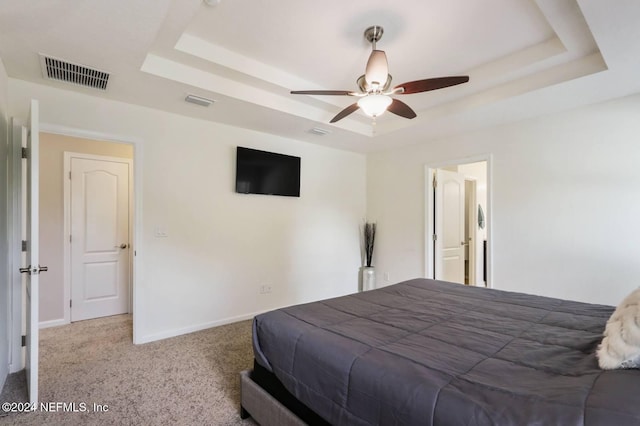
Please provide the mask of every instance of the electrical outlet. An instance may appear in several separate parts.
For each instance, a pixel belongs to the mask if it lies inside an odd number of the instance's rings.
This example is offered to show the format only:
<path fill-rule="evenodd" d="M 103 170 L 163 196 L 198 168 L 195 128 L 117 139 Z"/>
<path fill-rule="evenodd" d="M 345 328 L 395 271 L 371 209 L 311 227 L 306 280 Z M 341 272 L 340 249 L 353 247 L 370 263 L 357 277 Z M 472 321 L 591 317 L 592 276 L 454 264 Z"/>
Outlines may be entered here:
<path fill-rule="evenodd" d="M 272 287 L 269 285 L 264 284 L 260 286 L 259 290 L 260 294 L 268 294 L 272 292 Z"/>
<path fill-rule="evenodd" d="M 164 238 L 168 237 L 168 231 L 166 227 L 157 226 L 154 230 L 154 236 L 157 238 Z"/>

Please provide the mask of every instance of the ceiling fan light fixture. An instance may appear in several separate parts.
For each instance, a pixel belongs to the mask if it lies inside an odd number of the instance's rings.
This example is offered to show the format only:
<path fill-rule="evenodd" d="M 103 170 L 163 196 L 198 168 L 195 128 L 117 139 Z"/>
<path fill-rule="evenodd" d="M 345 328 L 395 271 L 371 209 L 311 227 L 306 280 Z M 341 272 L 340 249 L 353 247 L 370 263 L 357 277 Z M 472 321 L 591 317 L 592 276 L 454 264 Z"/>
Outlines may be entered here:
<path fill-rule="evenodd" d="M 360 98 L 357 103 L 362 110 L 365 114 L 371 117 L 377 117 L 384 113 L 392 102 L 392 98 L 386 95 L 376 94 L 373 94 Z"/>

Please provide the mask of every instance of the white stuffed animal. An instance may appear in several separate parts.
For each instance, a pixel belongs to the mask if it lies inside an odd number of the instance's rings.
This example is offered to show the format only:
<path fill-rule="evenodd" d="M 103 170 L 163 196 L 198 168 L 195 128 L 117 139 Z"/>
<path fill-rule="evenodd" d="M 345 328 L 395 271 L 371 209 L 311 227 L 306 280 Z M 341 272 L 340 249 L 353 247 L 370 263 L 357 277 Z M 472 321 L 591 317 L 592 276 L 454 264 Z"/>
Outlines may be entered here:
<path fill-rule="evenodd" d="M 620 304 L 607 322 L 604 333 L 604 337 L 596 352 L 600 368 L 607 370 L 623 368 L 640 368 L 640 287 L 626 297 Z"/>

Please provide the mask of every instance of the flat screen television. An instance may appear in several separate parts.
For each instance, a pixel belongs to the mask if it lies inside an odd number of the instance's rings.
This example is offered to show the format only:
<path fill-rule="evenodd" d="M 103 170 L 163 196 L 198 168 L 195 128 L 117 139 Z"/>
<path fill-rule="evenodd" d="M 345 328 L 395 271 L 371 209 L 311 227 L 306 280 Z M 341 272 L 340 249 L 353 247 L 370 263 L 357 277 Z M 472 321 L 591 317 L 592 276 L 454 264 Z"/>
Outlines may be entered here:
<path fill-rule="evenodd" d="M 236 193 L 274 195 L 300 197 L 300 171 L 301 159 L 298 157 L 263 151 L 238 146 L 236 158 Z"/>

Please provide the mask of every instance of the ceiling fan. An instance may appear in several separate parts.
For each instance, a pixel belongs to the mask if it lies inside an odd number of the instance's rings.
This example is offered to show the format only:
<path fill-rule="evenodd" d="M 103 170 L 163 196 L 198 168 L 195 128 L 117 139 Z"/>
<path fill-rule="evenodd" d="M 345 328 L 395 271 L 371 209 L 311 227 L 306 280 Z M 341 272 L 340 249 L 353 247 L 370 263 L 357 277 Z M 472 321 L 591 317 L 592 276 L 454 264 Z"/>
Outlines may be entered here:
<path fill-rule="evenodd" d="M 367 63 L 365 73 L 357 79 L 357 84 L 360 90 L 359 92 L 340 90 L 313 90 L 291 91 L 291 94 L 352 96 L 361 98 L 357 102 L 340 111 L 330 122 L 334 123 L 344 118 L 359 109 L 369 116 L 375 118 L 388 111 L 405 118 L 411 119 L 416 117 L 416 113 L 404 102 L 391 97 L 391 95 L 411 94 L 435 90 L 468 82 L 469 76 L 454 76 L 425 79 L 404 83 L 390 89 L 392 77 L 388 71 L 388 64 L 385 52 L 376 48 L 376 43 L 381 39 L 384 29 L 380 26 L 371 26 L 365 30 L 364 36 L 372 45 L 372 51 Z"/>

